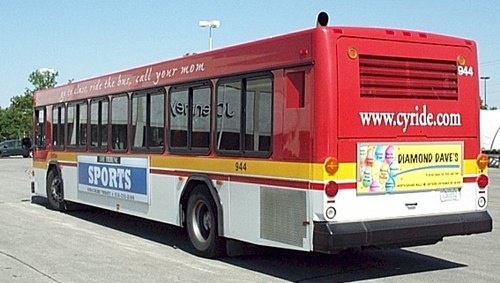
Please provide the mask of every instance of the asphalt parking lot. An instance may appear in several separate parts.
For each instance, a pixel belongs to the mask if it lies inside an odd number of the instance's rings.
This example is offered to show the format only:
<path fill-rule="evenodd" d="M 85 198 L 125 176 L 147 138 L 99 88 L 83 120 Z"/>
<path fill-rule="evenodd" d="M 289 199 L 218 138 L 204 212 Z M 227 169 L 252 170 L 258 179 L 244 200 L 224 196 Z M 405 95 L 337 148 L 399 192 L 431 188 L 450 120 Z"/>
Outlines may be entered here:
<path fill-rule="evenodd" d="M 203 259 L 193 255 L 184 230 L 164 224 L 97 209 L 78 210 L 66 213 L 59 213 L 45 208 L 42 201 L 32 202 L 29 183 L 30 179 L 31 159 L 13 157 L 0 159 L 1 196 L 0 201 L 0 282 L 251 282 L 344 282 L 348 281 L 419 282 L 496 282 L 500 276 L 500 271 L 496 258 L 500 251 L 500 233 L 495 227 L 492 233 L 447 238 L 442 242 L 435 245 L 403 249 L 352 251 L 334 255 L 313 254 L 273 249 L 266 249 L 254 255 L 228 257 L 216 260 Z M 489 210 L 494 220 L 500 218 L 500 169 L 490 169 Z"/>

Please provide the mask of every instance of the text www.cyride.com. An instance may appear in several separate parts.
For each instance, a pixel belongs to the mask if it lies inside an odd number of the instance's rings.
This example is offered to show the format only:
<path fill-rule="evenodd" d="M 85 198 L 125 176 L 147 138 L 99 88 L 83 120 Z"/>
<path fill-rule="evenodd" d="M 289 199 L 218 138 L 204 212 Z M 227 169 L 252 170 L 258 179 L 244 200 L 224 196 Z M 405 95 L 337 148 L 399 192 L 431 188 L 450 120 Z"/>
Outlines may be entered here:
<path fill-rule="evenodd" d="M 433 113 L 427 112 L 427 105 L 424 105 L 420 108 L 419 106 L 415 106 L 415 112 L 401 112 L 397 113 L 391 112 L 359 112 L 362 126 L 392 126 L 401 127 L 404 134 L 410 126 L 461 126 L 461 113 L 449 113 L 439 112 L 435 114 Z"/>

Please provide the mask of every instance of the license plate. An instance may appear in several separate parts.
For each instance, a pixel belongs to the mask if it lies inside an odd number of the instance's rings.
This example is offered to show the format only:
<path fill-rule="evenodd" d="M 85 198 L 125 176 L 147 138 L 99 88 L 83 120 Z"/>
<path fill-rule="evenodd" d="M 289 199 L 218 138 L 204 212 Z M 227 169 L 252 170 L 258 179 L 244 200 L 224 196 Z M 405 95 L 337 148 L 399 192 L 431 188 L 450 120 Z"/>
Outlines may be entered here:
<path fill-rule="evenodd" d="M 444 189 L 440 191 L 440 196 L 441 202 L 453 201 L 457 201 L 460 200 L 460 196 L 459 189 L 457 188 L 453 188 L 451 189 Z"/>

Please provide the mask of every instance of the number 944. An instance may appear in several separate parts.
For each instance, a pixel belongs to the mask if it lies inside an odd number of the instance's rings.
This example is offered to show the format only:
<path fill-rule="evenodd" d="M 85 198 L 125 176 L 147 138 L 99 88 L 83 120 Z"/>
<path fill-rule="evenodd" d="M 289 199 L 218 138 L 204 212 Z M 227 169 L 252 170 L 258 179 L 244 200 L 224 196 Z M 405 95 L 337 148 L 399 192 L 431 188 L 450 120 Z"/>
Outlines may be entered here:
<path fill-rule="evenodd" d="M 473 67 L 471 66 L 458 66 L 458 70 L 457 68 L 458 74 L 460 76 L 473 76 L 474 74 Z"/>
<path fill-rule="evenodd" d="M 235 162 L 235 171 L 247 171 L 247 166 L 246 162 Z"/>

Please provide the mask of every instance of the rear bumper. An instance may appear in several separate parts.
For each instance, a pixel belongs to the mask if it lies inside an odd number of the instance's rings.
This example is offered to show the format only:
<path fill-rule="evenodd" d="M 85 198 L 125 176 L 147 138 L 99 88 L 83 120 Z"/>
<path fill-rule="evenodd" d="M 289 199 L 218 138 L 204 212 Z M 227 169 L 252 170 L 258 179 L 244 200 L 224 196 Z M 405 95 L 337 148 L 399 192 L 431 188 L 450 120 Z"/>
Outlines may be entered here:
<path fill-rule="evenodd" d="M 350 248 L 376 246 L 388 246 L 401 247 L 431 244 L 437 243 L 447 236 L 460 235 L 466 235 L 478 233 L 489 232 L 492 230 L 492 218 L 486 210 L 480 212 L 464 213 L 447 215 L 416 217 L 386 220 L 368 221 L 346 223 L 314 222 L 314 232 L 313 243 L 314 251 L 326 253 L 336 252 L 343 249 Z"/>

